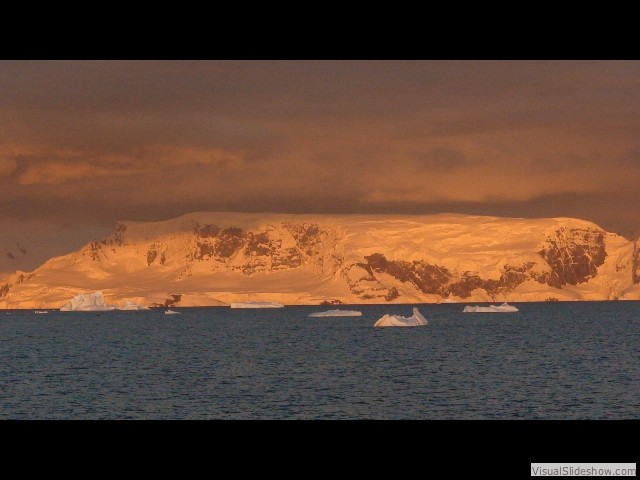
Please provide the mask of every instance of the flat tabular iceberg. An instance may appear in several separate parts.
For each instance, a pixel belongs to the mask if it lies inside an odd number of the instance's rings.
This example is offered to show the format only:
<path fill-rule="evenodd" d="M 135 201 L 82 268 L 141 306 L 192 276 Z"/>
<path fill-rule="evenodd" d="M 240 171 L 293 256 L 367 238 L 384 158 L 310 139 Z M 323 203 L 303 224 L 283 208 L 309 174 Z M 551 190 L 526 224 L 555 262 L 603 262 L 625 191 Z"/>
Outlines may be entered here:
<path fill-rule="evenodd" d="M 105 303 L 102 291 L 97 291 L 93 293 L 83 294 L 77 295 L 59 309 L 62 311 L 104 311 L 117 309 L 117 306 L 113 305 L 108 305 Z"/>
<path fill-rule="evenodd" d="M 232 302 L 230 305 L 231 308 L 282 308 L 285 306 L 277 302 L 255 301 L 251 301 L 247 302 Z"/>
<path fill-rule="evenodd" d="M 357 316 L 362 316 L 362 312 L 353 310 L 345 310 L 333 309 L 335 310 L 330 310 L 322 312 L 316 312 L 309 315 L 309 317 L 334 317 Z"/>
<path fill-rule="evenodd" d="M 416 307 L 413 307 L 413 315 L 409 317 L 402 317 L 404 316 L 386 314 L 375 323 L 373 327 L 389 327 L 396 326 L 403 327 L 428 325 L 427 319 L 420 313 Z"/>
<path fill-rule="evenodd" d="M 481 306 L 465 306 L 462 312 L 502 312 L 506 313 L 511 312 L 518 312 L 519 310 L 517 307 L 510 305 L 506 302 L 498 306 L 492 305 L 487 307 Z"/>
<path fill-rule="evenodd" d="M 128 300 L 126 300 L 123 306 L 122 306 L 117 309 L 122 310 L 149 310 L 149 307 L 142 305 L 136 304 L 135 302 Z"/>

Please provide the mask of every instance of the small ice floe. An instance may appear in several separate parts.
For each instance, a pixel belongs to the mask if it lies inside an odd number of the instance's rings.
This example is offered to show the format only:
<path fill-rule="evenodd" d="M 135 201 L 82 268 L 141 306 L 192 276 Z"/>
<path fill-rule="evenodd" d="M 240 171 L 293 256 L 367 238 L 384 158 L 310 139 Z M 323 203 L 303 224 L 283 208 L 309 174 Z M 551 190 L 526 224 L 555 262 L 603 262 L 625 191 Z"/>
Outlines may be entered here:
<path fill-rule="evenodd" d="M 476 312 L 506 312 L 504 313 L 513 312 L 518 312 L 519 310 L 517 307 L 510 305 L 506 302 L 498 306 L 494 305 L 486 306 L 464 306 L 463 312 L 471 313 Z"/>
<path fill-rule="evenodd" d="M 397 315 L 386 314 L 375 323 L 373 327 L 392 327 L 396 326 L 401 327 L 420 326 L 427 325 L 428 323 L 427 319 L 420 313 L 416 307 L 413 307 L 413 315 L 409 317 L 405 317 Z"/>
<path fill-rule="evenodd" d="M 335 309 L 322 312 L 316 312 L 309 315 L 309 317 L 345 317 L 362 316 L 362 312 L 353 310 L 346 310 Z"/>

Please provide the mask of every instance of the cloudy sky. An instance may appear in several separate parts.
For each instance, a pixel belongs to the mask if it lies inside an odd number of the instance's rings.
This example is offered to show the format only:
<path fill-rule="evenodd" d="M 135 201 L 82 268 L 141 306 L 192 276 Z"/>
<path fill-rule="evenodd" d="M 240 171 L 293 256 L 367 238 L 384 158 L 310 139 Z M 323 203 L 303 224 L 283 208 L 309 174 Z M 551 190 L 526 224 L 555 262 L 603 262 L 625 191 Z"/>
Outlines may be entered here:
<path fill-rule="evenodd" d="M 64 254 L 109 233 L 117 220 L 158 221 L 194 211 L 217 210 L 301 213 L 427 213 L 450 212 L 525 217 L 569 216 L 587 219 L 628 237 L 640 235 L 640 61 L 0 61 L 0 274 L 34 268 L 51 256 Z"/>

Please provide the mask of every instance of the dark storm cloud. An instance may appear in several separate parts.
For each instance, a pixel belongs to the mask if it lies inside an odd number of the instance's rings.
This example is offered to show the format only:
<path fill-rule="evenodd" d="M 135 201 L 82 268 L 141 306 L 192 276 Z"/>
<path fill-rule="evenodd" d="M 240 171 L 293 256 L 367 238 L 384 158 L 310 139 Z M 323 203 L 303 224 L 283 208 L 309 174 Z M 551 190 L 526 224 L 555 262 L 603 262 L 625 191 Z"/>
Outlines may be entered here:
<path fill-rule="evenodd" d="M 452 148 L 442 147 L 434 147 L 426 152 L 413 152 L 411 153 L 417 164 L 421 167 L 428 169 L 450 171 L 462 168 L 468 165 L 469 161 L 463 153 Z"/>
<path fill-rule="evenodd" d="M 623 162 L 633 167 L 640 168 L 640 145 L 635 145 L 627 150 L 626 154 L 623 157 Z"/>

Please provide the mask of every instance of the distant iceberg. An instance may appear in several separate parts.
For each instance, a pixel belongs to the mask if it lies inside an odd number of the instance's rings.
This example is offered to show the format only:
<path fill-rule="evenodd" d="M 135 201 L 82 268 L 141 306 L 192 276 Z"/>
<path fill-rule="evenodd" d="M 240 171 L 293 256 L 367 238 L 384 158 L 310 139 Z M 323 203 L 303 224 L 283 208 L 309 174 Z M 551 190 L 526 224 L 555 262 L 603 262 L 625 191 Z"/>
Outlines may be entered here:
<path fill-rule="evenodd" d="M 118 307 L 114 305 L 108 305 L 105 303 L 102 291 L 97 291 L 93 293 L 83 294 L 77 295 L 59 309 L 62 311 L 101 311 L 116 310 Z"/>
<path fill-rule="evenodd" d="M 353 310 L 345 310 L 333 309 L 335 310 L 330 310 L 322 312 L 316 312 L 309 315 L 309 317 L 345 317 L 358 316 L 362 316 L 362 312 Z"/>
<path fill-rule="evenodd" d="M 118 308 L 120 310 L 149 310 L 149 307 L 142 305 L 137 304 L 134 302 L 126 299 L 124 305 Z"/>
<path fill-rule="evenodd" d="M 257 301 L 251 301 L 247 302 L 232 302 L 230 305 L 231 308 L 282 308 L 285 306 L 277 302 Z"/>
<path fill-rule="evenodd" d="M 253 295 L 249 294 L 247 302 L 234 302 L 230 303 L 230 308 L 282 308 L 285 306 L 279 302 L 265 301 L 252 301 L 251 296 Z"/>
<path fill-rule="evenodd" d="M 409 317 L 402 317 L 404 316 L 386 314 L 375 323 L 373 327 L 392 327 L 396 326 L 401 327 L 420 326 L 427 325 L 428 323 L 427 319 L 420 313 L 416 307 L 413 307 L 413 315 Z"/>
<path fill-rule="evenodd" d="M 510 305 L 506 302 L 498 306 L 492 305 L 487 307 L 481 306 L 464 306 L 463 312 L 471 313 L 476 312 L 506 312 L 504 313 L 513 312 L 518 312 L 519 310 L 517 307 Z"/>

